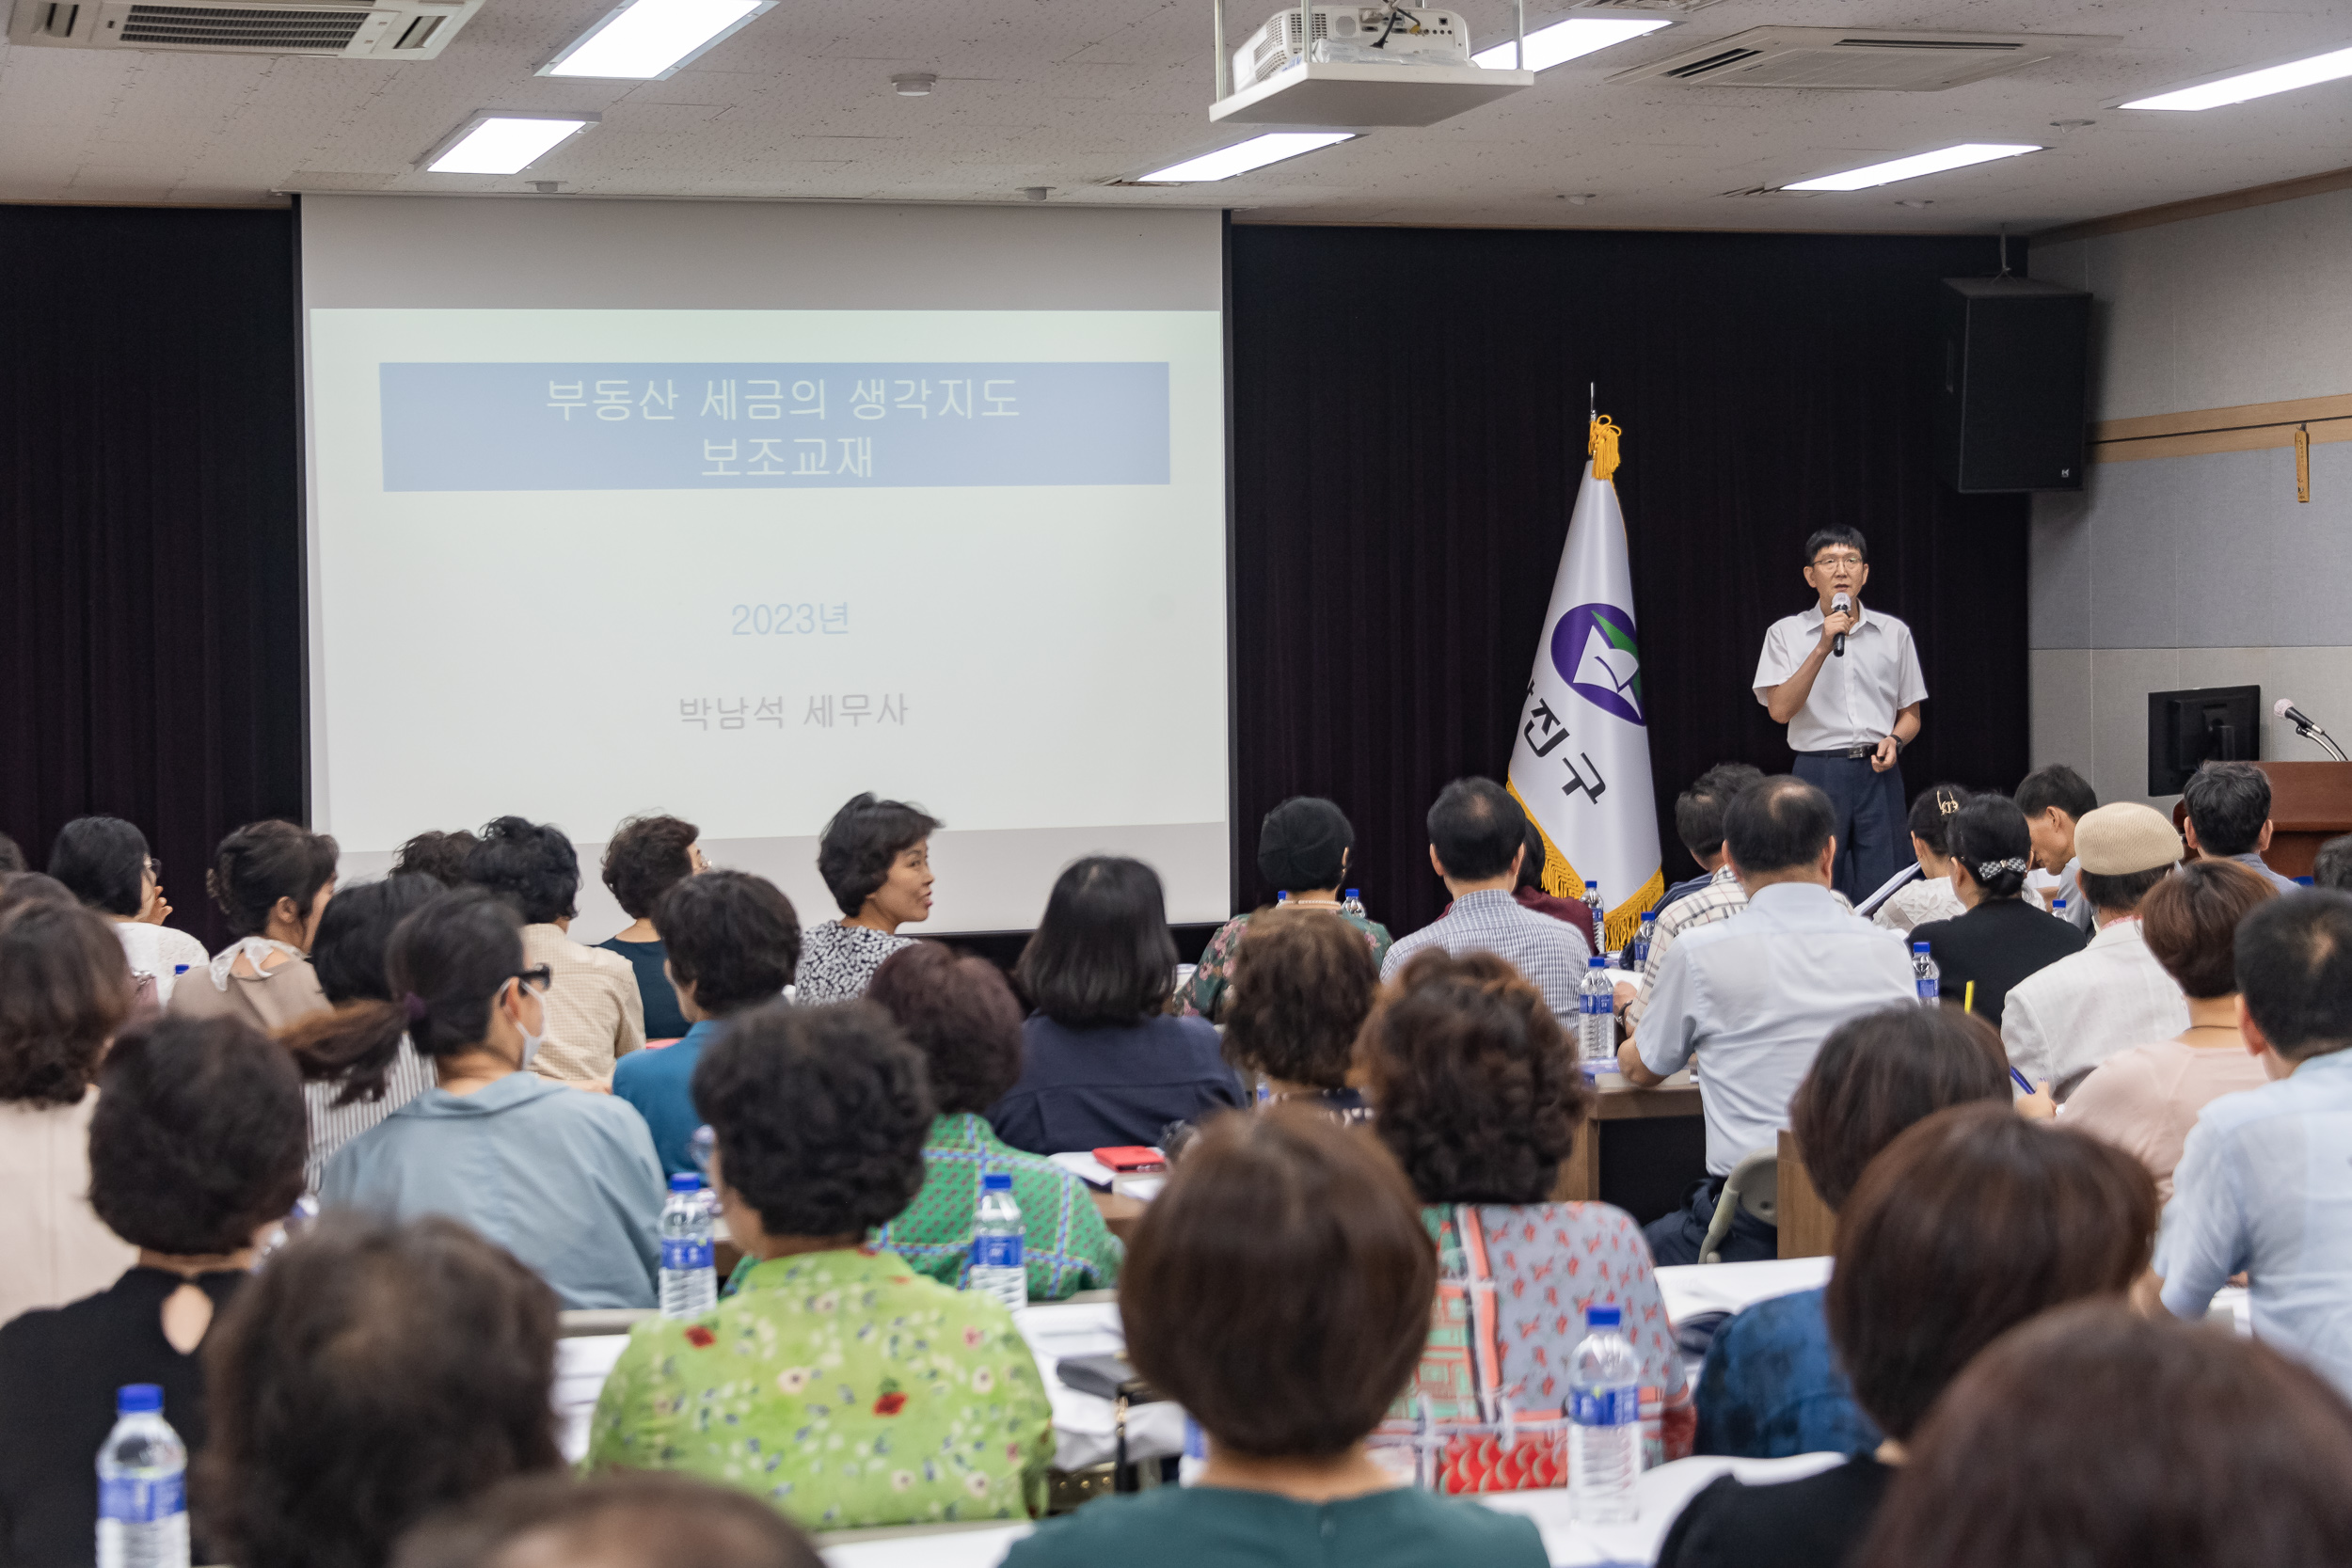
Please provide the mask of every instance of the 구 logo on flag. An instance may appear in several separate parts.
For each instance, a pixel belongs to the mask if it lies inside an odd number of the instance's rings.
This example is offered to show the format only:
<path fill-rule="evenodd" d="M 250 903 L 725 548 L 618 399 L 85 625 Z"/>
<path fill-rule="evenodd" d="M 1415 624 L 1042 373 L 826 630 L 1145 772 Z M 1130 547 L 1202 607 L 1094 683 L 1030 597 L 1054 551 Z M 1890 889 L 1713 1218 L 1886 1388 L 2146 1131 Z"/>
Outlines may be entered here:
<path fill-rule="evenodd" d="M 1645 728 L 1639 654 L 1630 614 L 1605 602 L 1577 605 L 1557 622 L 1550 641 L 1550 659 L 1561 679 L 1597 708 Z"/>

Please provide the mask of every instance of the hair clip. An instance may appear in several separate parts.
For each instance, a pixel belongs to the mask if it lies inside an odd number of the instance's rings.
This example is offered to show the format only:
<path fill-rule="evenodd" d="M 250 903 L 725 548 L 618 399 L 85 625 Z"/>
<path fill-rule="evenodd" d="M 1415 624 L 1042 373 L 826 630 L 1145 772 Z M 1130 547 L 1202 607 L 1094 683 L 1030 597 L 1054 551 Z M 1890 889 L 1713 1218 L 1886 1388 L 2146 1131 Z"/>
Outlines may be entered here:
<path fill-rule="evenodd" d="M 403 1006 L 407 1021 L 412 1024 L 422 1022 L 429 1012 L 428 1004 L 414 991 L 410 991 L 403 998 Z"/>

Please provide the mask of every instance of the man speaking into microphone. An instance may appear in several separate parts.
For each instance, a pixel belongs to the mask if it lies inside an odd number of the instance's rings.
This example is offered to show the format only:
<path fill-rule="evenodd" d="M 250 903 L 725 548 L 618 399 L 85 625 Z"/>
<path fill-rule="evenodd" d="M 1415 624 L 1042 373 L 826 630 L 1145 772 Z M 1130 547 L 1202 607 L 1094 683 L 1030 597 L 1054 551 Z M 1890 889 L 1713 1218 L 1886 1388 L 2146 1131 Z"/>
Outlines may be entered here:
<path fill-rule="evenodd" d="M 1827 793 L 1836 815 L 1834 888 L 1853 900 L 1867 896 L 1909 861 L 1905 802 L 1898 763 L 1900 752 L 1918 734 L 1926 689 L 1912 633 L 1902 621 L 1883 611 L 1865 611 L 1860 595 L 1868 577 L 1866 538 L 1851 527 L 1817 530 L 1806 541 L 1804 578 L 1818 598 L 1813 609 L 1776 621 L 1767 631 L 1753 688 L 1775 722 L 1787 724 L 1796 775 Z"/>

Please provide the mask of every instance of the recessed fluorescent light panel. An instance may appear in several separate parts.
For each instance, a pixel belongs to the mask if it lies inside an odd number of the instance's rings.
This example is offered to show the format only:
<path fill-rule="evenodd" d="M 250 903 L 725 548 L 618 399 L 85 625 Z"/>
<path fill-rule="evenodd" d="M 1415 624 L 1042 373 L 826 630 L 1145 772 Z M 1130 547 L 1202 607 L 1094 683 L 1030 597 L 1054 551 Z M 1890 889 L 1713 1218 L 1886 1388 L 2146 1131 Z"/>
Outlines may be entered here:
<path fill-rule="evenodd" d="M 1537 72 L 1673 24 L 1669 18 L 1571 18 L 1527 34 L 1524 69 Z M 1488 69 L 1518 70 L 1515 40 L 1478 52 L 1471 57 L 1477 66 Z"/>
<path fill-rule="evenodd" d="M 656 79 L 667 77 L 773 6 L 777 0 L 629 0 L 610 12 L 539 71 L 537 75 L 611 79 Z"/>
<path fill-rule="evenodd" d="M 2352 47 L 2293 62 L 2239 73 L 2207 83 L 2122 103 L 2123 109 L 2194 111 L 2209 109 L 2352 76 Z"/>
<path fill-rule="evenodd" d="M 1194 182 L 1221 181 L 1339 142 L 1355 139 L 1355 132 L 1305 132 L 1301 133 L 1270 133 L 1139 177 L 1138 182 Z"/>
<path fill-rule="evenodd" d="M 1852 191 L 2045 150 L 2033 144 L 1970 144 L 1959 145 L 1782 186 L 1787 191 Z"/>
<path fill-rule="evenodd" d="M 598 121 L 600 116 L 591 113 L 559 115 L 532 113 L 508 114 L 486 112 L 476 116 L 431 155 L 424 166 L 428 172 L 469 174 L 511 174 L 519 172 L 570 136 Z"/>

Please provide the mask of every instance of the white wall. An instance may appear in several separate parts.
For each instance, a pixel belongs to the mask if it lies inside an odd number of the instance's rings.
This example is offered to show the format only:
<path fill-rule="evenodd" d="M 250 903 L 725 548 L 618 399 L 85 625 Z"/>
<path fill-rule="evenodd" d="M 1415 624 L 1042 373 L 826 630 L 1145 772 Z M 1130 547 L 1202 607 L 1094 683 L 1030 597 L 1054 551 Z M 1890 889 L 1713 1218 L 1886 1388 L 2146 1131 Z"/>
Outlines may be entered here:
<path fill-rule="evenodd" d="M 2352 567 L 2352 443 L 2312 448 L 2312 501 L 2296 502 L 2292 451 L 2281 449 L 2091 464 L 2085 493 L 2036 497 L 2030 551 L 2032 752 L 2036 766 L 2065 761 L 2084 771 L 2103 800 L 2147 799 L 2146 693 L 2174 688 L 2260 683 L 2265 704 L 2284 694 L 2332 726 L 2352 735 L 2352 618 L 2345 610 Z M 2091 419 L 2098 420 L 2352 393 L 2352 190 L 2032 249 L 2031 276 L 2093 293 Z M 2262 756 L 2293 760 L 2324 754 L 2265 715 Z"/>

